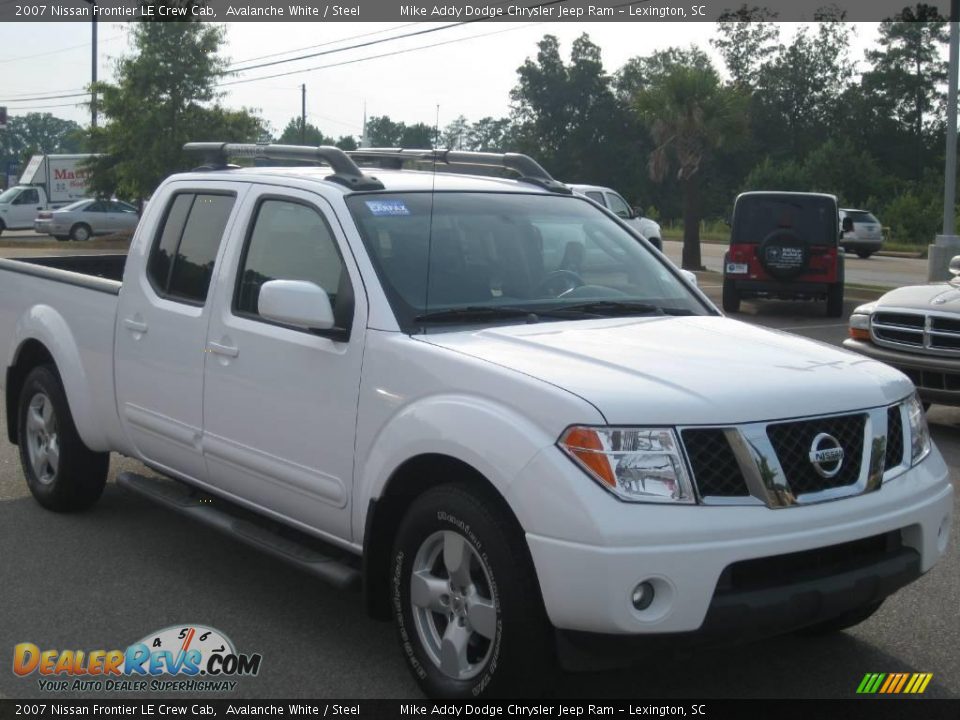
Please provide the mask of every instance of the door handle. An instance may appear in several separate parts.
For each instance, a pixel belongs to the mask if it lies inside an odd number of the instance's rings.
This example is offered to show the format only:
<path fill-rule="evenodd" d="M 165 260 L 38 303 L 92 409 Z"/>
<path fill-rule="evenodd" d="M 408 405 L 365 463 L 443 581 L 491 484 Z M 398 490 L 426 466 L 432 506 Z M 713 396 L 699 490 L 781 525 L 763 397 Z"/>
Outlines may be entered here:
<path fill-rule="evenodd" d="M 123 322 L 124 325 L 128 330 L 142 334 L 147 332 L 148 328 L 147 324 L 127 317 Z"/>
<path fill-rule="evenodd" d="M 210 341 L 208 344 L 208 348 L 210 352 L 221 355 L 236 358 L 239 354 L 239 348 L 235 346 L 230 346 Z"/>

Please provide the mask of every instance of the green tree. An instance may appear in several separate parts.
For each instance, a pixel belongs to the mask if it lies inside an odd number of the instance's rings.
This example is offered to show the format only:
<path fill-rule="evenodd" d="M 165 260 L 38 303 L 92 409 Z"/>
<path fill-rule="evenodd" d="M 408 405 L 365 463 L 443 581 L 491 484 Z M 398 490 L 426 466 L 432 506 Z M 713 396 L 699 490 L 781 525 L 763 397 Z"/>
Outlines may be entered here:
<path fill-rule="evenodd" d="M 323 134 L 317 127 L 310 123 L 306 123 L 305 133 L 301 136 L 301 117 L 295 117 L 290 120 L 279 137 L 275 141 L 280 144 L 317 146 L 324 145 L 333 145 L 335 140 Z"/>
<path fill-rule="evenodd" d="M 474 123 L 469 127 L 465 140 L 465 148 L 473 151 L 494 152 L 506 152 L 513 149 L 512 130 L 511 121 L 507 118 L 497 119 L 487 116 Z"/>
<path fill-rule="evenodd" d="M 368 119 L 366 127 L 366 132 L 367 146 L 372 147 L 399 147 L 401 137 L 405 128 L 405 124 L 392 121 L 387 115 L 382 116 L 373 116 Z"/>
<path fill-rule="evenodd" d="M 468 136 L 470 125 L 467 119 L 464 115 L 460 115 L 452 122 L 447 125 L 441 132 L 439 146 L 448 149 L 466 149 Z"/>
<path fill-rule="evenodd" d="M 650 129 L 654 147 L 649 157 L 649 171 L 653 180 L 662 181 L 671 173 L 679 181 L 683 196 L 684 240 L 681 265 L 686 269 L 701 270 L 701 258 L 699 228 L 701 217 L 700 194 L 701 170 L 714 152 L 742 141 L 747 131 L 745 116 L 745 96 L 735 88 L 723 85 L 715 69 L 677 63 L 665 66 L 661 72 L 649 78 L 646 88 L 637 93 L 634 101 L 637 112 Z"/>
<path fill-rule="evenodd" d="M 914 177 L 919 180 L 930 159 L 930 144 L 936 130 L 941 123 L 947 67 L 940 56 L 940 49 L 949 40 L 945 20 L 935 6 L 919 3 L 913 8 L 907 7 L 890 19 L 881 23 L 877 50 L 868 50 L 866 56 L 872 67 L 864 76 L 864 89 L 884 107 L 890 115 L 912 139 L 911 150 L 914 158 L 913 169 Z"/>
<path fill-rule="evenodd" d="M 92 149 L 107 155 L 92 164 L 92 187 L 95 192 L 139 199 L 150 195 L 158 184 L 169 174 L 196 164 L 197 158 L 188 156 L 181 150 L 184 143 L 191 141 L 222 141 L 249 142 L 259 140 L 263 134 L 263 123 L 249 110 L 227 110 L 219 104 L 215 85 L 225 72 L 225 62 L 218 54 L 224 39 L 224 29 L 217 25 L 189 22 L 140 22 L 131 29 L 134 53 L 117 61 L 115 69 L 116 83 L 98 83 L 99 107 L 106 124 L 89 132 Z"/>
<path fill-rule="evenodd" d="M 744 4 L 737 10 L 723 12 L 719 17 L 717 25 L 718 37 L 711 40 L 711 44 L 716 48 L 722 57 L 734 84 L 744 88 L 755 88 L 760 69 L 777 51 L 779 44 L 779 25 L 772 22 L 778 15 L 766 9 Z"/>
<path fill-rule="evenodd" d="M 67 153 L 78 153 L 84 151 L 84 139 L 81 127 L 73 121 L 61 119 L 49 113 L 33 113 L 9 118 L 7 128 L 0 132 L 0 159 L 5 169 L 7 162 L 15 162 L 23 165 L 32 154 Z"/>

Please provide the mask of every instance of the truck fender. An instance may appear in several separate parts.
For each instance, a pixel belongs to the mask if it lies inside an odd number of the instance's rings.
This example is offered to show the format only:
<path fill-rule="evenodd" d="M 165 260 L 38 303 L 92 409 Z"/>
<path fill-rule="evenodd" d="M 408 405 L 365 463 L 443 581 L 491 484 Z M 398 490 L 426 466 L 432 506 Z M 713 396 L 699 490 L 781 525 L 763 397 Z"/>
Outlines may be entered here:
<path fill-rule="evenodd" d="M 404 407 L 384 424 L 369 443 L 369 454 L 357 470 L 358 481 L 355 487 L 354 518 L 355 534 L 362 538 L 365 525 L 364 515 L 371 500 L 379 499 L 398 469 L 408 460 L 423 455 L 443 455 L 467 464 L 488 480 L 501 496 L 507 497 L 509 486 L 527 464 L 542 448 L 552 445 L 557 439 L 522 415 L 504 405 L 485 399 L 462 395 L 443 395 L 424 398 Z M 476 441 L 479 436 L 484 439 L 483 447 L 496 448 L 495 452 L 481 452 Z M 522 527 L 524 518 L 517 517 Z"/>
<path fill-rule="evenodd" d="M 11 367 L 16 363 L 24 343 L 30 340 L 35 340 L 43 345 L 54 359 L 78 433 L 86 446 L 95 451 L 105 451 L 110 449 L 102 421 L 98 419 L 91 386 L 82 363 L 77 341 L 67 322 L 54 308 L 42 304 L 31 307 L 17 321 L 14 341 L 10 346 L 15 349 L 7 359 L 7 367 Z M 112 362 L 112 358 L 108 355 L 101 358 L 103 362 Z"/>

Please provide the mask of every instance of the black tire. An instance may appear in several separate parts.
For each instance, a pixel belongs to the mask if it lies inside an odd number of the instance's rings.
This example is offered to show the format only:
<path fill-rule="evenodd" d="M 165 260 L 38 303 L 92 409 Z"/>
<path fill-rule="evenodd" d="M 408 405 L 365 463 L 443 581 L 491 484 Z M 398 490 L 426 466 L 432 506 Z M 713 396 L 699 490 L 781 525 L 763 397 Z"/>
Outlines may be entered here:
<path fill-rule="evenodd" d="M 740 313 L 741 298 L 734 282 L 725 279 L 723 282 L 722 301 L 723 310 L 727 313 Z"/>
<path fill-rule="evenodd" d="M 762 241 L 757 249 L 757 256 L 761 265 L 768 274 L 775 279 L 782 281 L 789 281 L 797 278 L 808 270 L 810 258 L 810 250 L 809 243 L 803 238 L 788 229 L 778 229 L 768 234 Z"/>
<path fill-rule="evenodd" d="M 88 241 L 92 236 L 92 230 L 86 223 L 77 223 L 71 228 L 69 238 L 75 241 Z"/>
<path fill-rule="evenodd" d="M 1 221 L 0 222 L 0 235 L 2 235 L 6 228 L 5 224 Z"/>
<path fill-rule="evenodd" d="M 883 599 L 854 609 L 834 618 L 800 629 L 797 634 L 814 637 L 837 633 L 861 623 L 876 613 L 883 604 Z"/>
<path fill-rule="evenodd" d="M 867 250 L 857 250 L 856 253 L 861 259 L 868 259 L 874 252 Z"/>
<path fill-rule="evenodd" d="M 53 237 L 58 241 L 63 242 L 70 240 L 69 236 L 65 235 L 57 235 Z"/>
<path fill-rule="evenodd" d="M 827 317 L 834 318 L 842 317 L 844 306 L 844 287 L 843 283 L 836 283 L 828 287 L 827 296 L 827 304 L 826 313 Z"/>
<path fill-rule="evenodd" d="M 548 686 L 557 668 L 552 633 L 543 607 L 536 575 L 523 535 L 491 494 L 462 483 L 437 486 L 415 500 L 405 515 L 397 534 L 391 560 L 391 601 L 401 650 L 415 679 L 429 697 L 451 699 L 475 699 L 481 697 L 537 696 Z M 448 571 L 444 548 L 449 536 L 470 558 L 466 569 L 469 585 L 457 586 L 455 572 Z M 428 593 L 440 610 L 415 605 L 410 589 L 415 567 L 439 588 Z M 446 638 L 463 636 L 463 661 L 454 653 L 450 668 L 466 676 L 461 679 L 441 669 L 443 652 L 456 646 Z M 471 625 L 476 609 L 473 598 L 493 609 L 484 615 L 492 637 L 486 636 Z M 442 544 L 439 556 L 435 555 L 435 543 Z"/>
<path fill-rule="evenodd" d="M 25 380 L 18 403 L 18 439 L 21 464 L 28 487 L 35 499 L 45 508 L 59 512 L 69 512 L 83 510 L 94 504 L 103 492 L 109 466 L 109 453 L 92 451 L 86 447 L 77 432 L 60 379 L 52 365 L 33 368 Z M 48 420 L 41 430 L 30 430 L 28 415 L 37 412 L 36 417 L 46 418 L 47 409 L 52 413 L 52 422 Z M 57 448 L 57 461 L 48 460 L 46 466 L 39 460 L 41 450 L 48 459 L 51 446 Z M 45 435 L 46 441 L 38 440 L 38 434 Z"/>

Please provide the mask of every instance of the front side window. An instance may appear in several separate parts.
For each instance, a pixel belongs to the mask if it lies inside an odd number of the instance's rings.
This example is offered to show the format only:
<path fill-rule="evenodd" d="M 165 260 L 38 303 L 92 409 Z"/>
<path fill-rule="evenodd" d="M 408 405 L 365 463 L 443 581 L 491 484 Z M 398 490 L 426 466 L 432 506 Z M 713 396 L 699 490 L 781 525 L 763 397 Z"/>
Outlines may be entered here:
<path fill-rule="evenodd" d="M 169 205 L 163 225 L 148 262 L 148 276 L 158 293 L 196 304 L 205 302 L 216 256 L 235 200 L 232 195 L 187 192 L 176 194 Z"/>
<path fill-rule="evenodd" d="M 587 197 L 596 202 L 602 206 L 606 206 L 602 192 L 589 191 L 585 193 Z"/>
<path fill-rule="evenodd" d="M 241 266 L 235 302 L 235 310 L 244 315 L 259 316 L 258 303 L 260 290 L 264 283 L 274 280 L 296 280 L 314 283 L 326 291 L 339 326 L 343 308 L 337 305 L 343 283 L 349 282 L 332 232 L 320 213 L 314 207 L 283 199 L 267 199 L 260 203 Z"/>
<path fill-rule="evenodd" d="M 419 332 L 453 318 L 467 322 L 506 321 L 512 312 L 518 322 L 636 314 L 708 314 L 712 312 L 681 282 L 672 266 L 637 242 L 636 236 L 582 197 L 517 193 L 357 193 L 346 200 L 400 324 L 407 332 Z"/>
<path fill-rule="evenodd" d="M 626 202 L 618 195 L 611 193 L 607 193 L 608 203 L 610 210 L 620 217 L 628 220 L 632 214 L 630 209 Z"/>
<path fill-rule="evenodd" d="M 35 189 L 29 189 L 23 191 L 20 195 L 14 202 L 14 204 L 27 205 L 39 203 L 39 192 Z"/>

